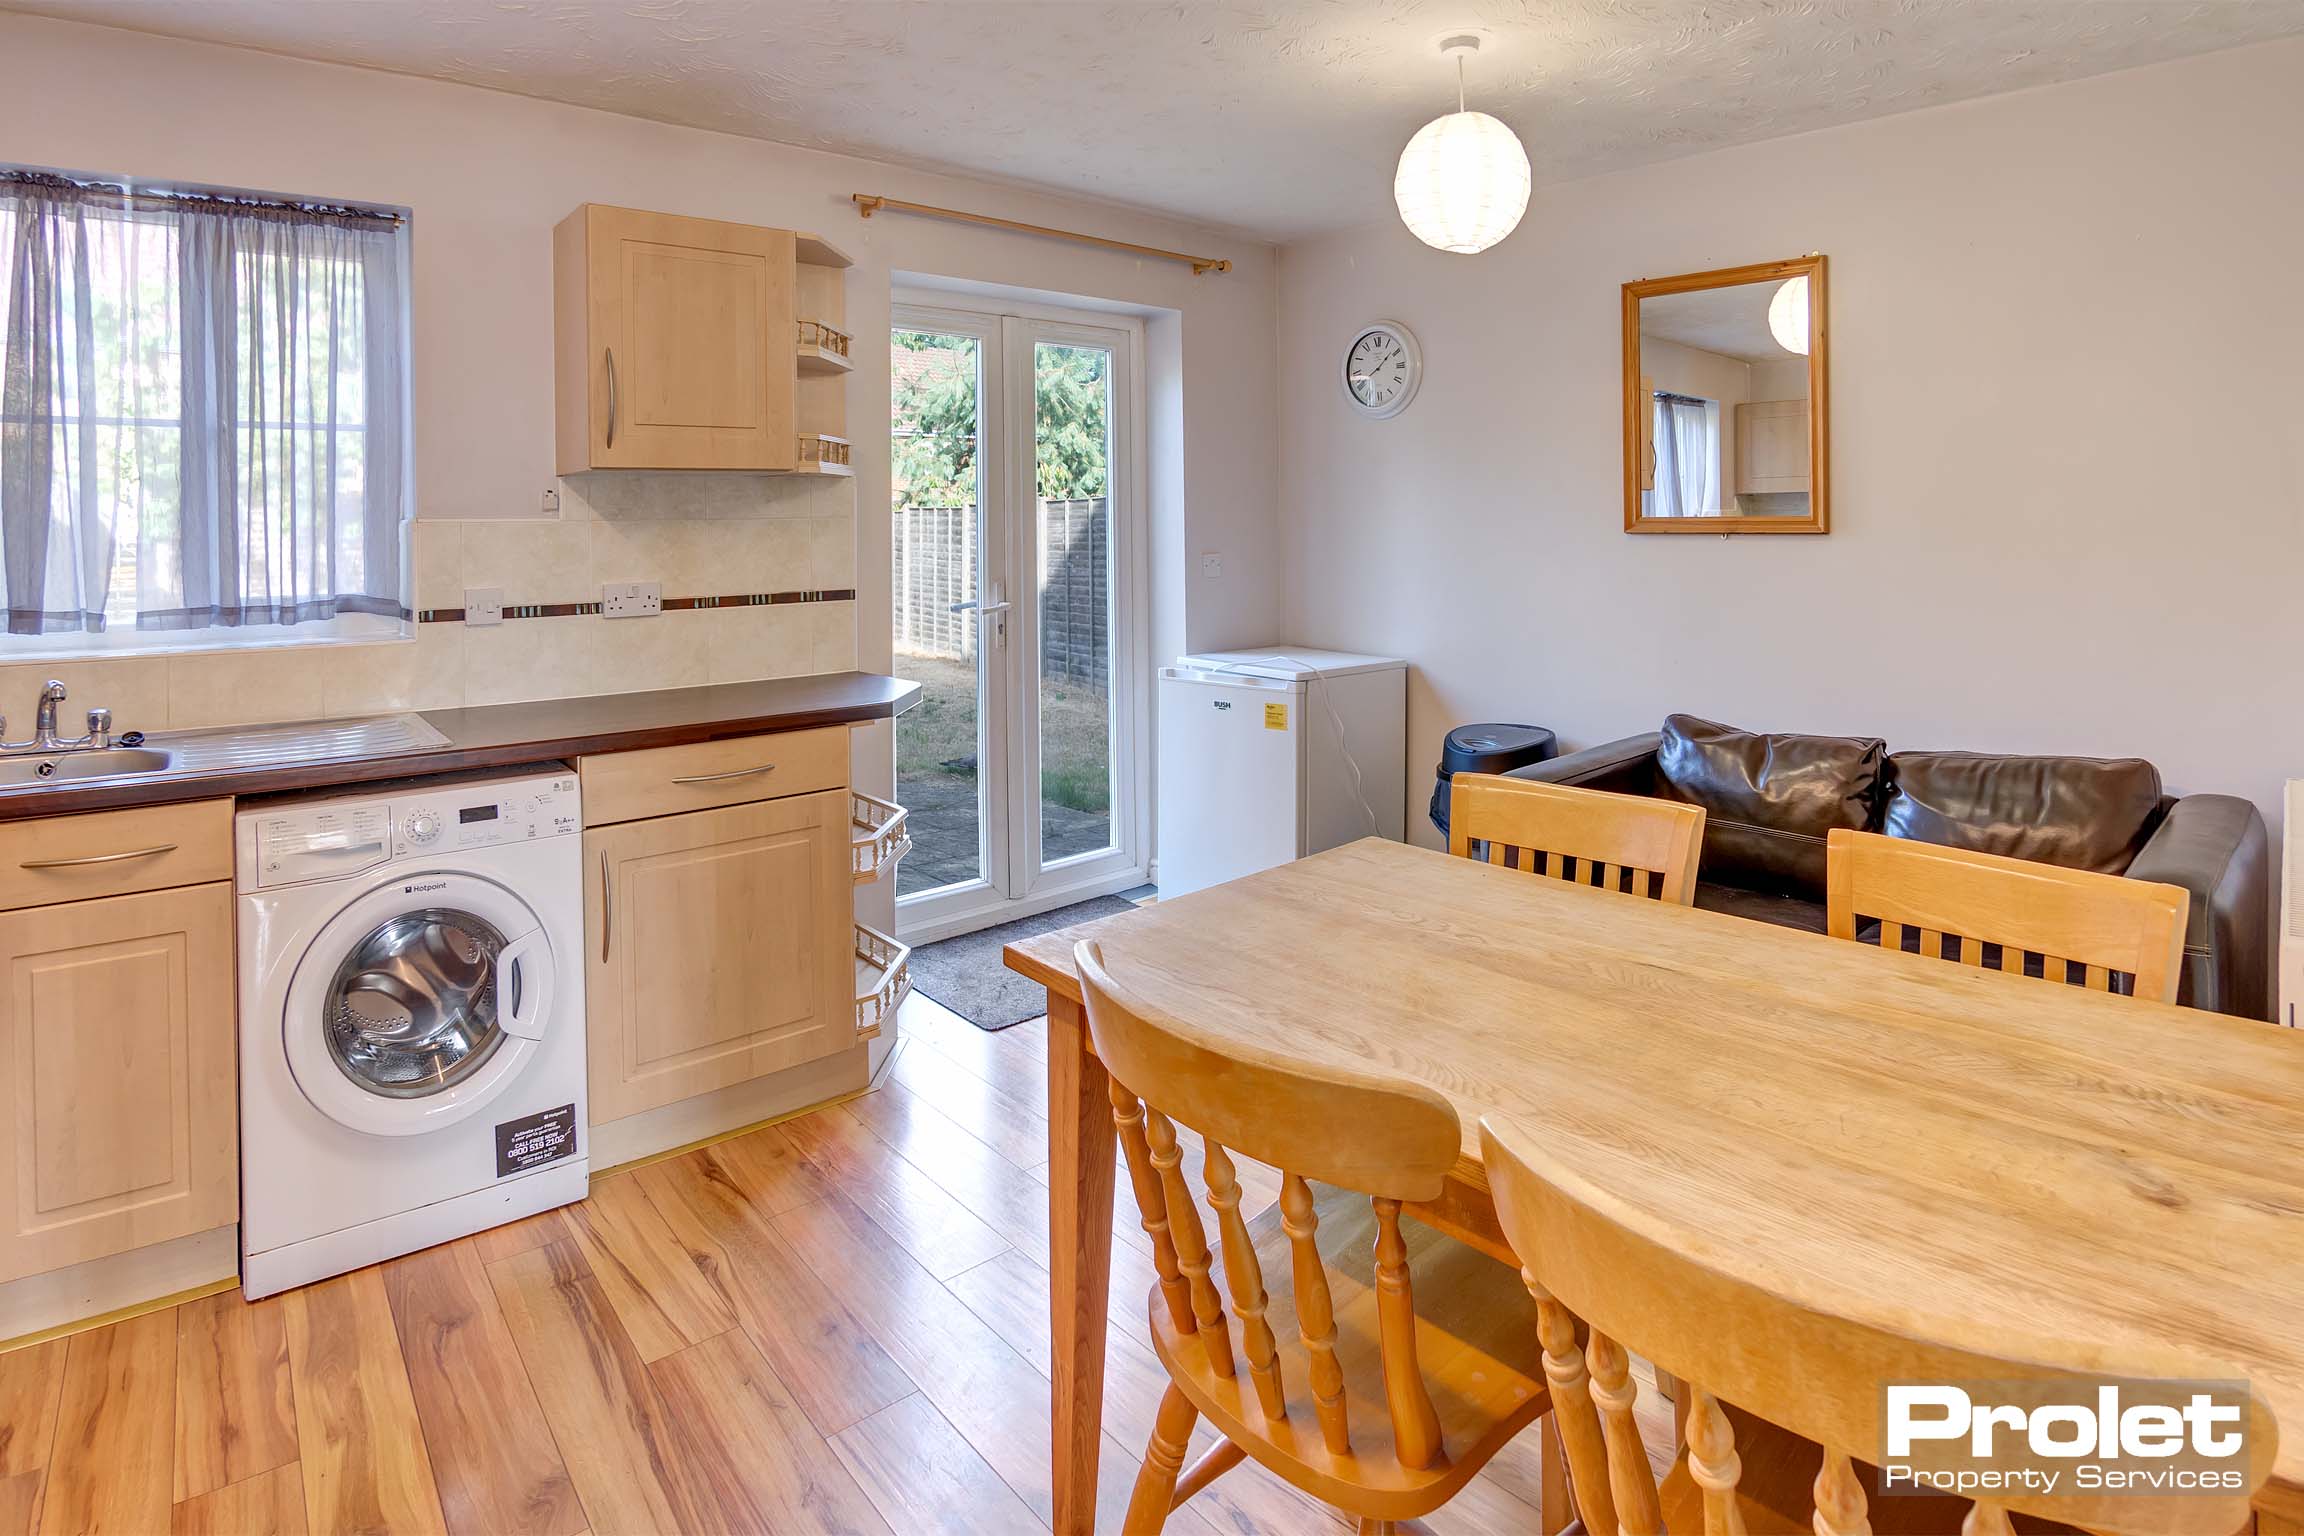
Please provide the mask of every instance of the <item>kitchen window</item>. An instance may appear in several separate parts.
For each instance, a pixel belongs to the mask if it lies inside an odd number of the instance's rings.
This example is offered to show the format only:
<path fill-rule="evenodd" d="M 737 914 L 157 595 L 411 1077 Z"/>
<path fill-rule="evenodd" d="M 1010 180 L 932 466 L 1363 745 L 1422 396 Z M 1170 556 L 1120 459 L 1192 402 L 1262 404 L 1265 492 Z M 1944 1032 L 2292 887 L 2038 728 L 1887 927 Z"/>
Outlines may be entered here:
<path fill-rule="evenodd" d="M 408 237 L 404 213 L 293 201 L 253 193 L 189 191 L 0 169 L 0 660 L 408 634 Z"/>

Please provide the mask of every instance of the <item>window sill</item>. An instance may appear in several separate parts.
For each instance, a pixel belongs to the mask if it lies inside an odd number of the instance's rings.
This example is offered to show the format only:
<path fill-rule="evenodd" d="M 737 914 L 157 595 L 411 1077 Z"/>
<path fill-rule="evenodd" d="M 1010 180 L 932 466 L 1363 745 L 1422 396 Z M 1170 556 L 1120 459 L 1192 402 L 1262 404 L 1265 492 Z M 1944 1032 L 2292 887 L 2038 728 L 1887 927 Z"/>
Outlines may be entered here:
<path fill-rule="evenodd" d="M 368 614 L 352 614 L 294 625 L 260 625 L 180 631 L 143 631 L 126 629 L 99 634 L 70 633 L 32 636 L 0 634 L 0 664 L 147 658 L 175 655 L 342 645 L 366 645 L 414 638 L 415 622 Z"/>

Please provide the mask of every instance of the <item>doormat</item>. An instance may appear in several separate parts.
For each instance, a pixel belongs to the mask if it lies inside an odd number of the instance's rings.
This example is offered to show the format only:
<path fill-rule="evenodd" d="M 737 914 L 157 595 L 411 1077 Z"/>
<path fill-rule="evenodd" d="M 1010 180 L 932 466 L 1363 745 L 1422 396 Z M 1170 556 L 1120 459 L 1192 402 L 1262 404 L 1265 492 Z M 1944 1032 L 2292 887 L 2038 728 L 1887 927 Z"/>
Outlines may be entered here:
<path fill-rule="evenodd" d="M 1040 983 L 1006 968 L 1002 960 L 1002 947 L 1015 941 L 1135 909 L 1136 903 L 1109 895 L 914 948 L 909 963 L 913 987 L 985 1031 L 999 1031 L 1047 1012 L 1046 992 Z"/>

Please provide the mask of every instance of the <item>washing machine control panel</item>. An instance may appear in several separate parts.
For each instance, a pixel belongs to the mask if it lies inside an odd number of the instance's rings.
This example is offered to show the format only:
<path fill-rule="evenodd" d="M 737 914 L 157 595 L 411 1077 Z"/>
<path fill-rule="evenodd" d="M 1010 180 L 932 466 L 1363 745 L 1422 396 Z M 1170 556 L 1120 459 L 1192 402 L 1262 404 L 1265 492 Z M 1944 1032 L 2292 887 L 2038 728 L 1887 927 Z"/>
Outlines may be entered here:
<path fill-rule="evenodd" d="M 375 801 L 340 801 L 309 807 L 290 807 L 256 819 L 257 886 L 266 887 L 351 876 L 389 861 L 580 834 L 578 781 L 574 773 L 468 784 L 429 792 L 419 790 Z"/>
<path fill-rule="evenodd" d="M 467 786 L 453 791 L 394 800 L 396 851 L 403 858 L 437 850 L 455 851 L 575 834 L 581 831 L 574 775 Z"/>

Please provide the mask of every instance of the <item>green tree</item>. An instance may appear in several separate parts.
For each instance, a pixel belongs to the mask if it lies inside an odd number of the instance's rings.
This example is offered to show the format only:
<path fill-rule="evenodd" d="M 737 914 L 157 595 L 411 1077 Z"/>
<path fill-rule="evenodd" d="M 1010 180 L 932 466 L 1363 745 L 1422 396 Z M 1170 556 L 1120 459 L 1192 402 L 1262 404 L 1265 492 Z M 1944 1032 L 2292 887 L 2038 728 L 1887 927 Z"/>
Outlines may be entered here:
<path fill-rule="evenodd" d="M 898 329 L 893 338 L 898 351 L 933 354 L 917 365 L 899 368 L 894 400 L 896 505 L 902 506 L 971 505 L 976 498 L 978 398 L 977 342 L 972 338 Z M 1047 499 L 1105 496 L 1109 487 L 1108 352 L 1094 348 L 1041 345 L 1035 359 L 1037 494 Z"/>
<path fill-rule="evenodd" d="M 893 458 L 896 505 L 912 507 L 971 505 L 976 499 L 978 344 L 974 338 L 898 329 L 893 336 L 896 351 L 924 354 L 907 367 L 900 363 L 893 405 L 895 436 Z"/>
<path fill-rule="evenodd" d="M 1037 493 L 1043 499 L 1091 498 L 1108 492 L 1107 417 L 1109 352 L 1094 348 L 1041 345 L 1035 358 Z"/>

